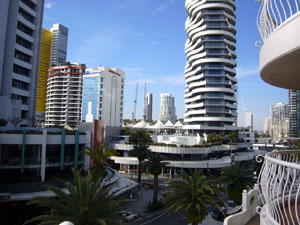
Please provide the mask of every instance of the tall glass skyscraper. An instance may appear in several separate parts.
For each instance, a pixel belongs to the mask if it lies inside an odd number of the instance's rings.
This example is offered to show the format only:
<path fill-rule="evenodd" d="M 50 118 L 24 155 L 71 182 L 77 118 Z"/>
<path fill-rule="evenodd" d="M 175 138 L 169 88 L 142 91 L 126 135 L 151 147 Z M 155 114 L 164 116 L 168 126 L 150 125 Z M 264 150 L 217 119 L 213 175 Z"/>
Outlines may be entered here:
<path fill-rule="evenodd" d="M 235 125 L 237 114 L 236 94 L 237 90 L 236 86 L 237 82 L 235 69 L 236 65 L 236 32 L 235 23 L 236 19 L 235 10 L 236 8 L 234 0 L 186 0 L 185 5 L 188 16 L 185 25 L 187 40 L 185 46 L 185 51 L 187 59 L 185 70 L 186 87 L 184 96 L 186 105 L 184 122 L 187 129 L 203 132 L 222 131 L 229 132 L 237 129 Z"/>
<path fill-rule="evenodd" d="M 293 137 L 299 137 L 300 131 L 300 91 L 298 90 L 289 90 L 289 97 L 290 113 L 290 117 L 289 115 L 290 121 L 290 136 Z"/>

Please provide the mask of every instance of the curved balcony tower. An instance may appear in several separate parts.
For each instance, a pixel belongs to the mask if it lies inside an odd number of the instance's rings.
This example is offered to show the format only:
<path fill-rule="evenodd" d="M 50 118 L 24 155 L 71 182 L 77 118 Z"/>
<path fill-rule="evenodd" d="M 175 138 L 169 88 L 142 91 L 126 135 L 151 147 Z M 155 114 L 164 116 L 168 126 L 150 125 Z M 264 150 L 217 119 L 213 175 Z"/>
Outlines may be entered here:
<path fill-rule="evenodd" d="M 185 46 L 185 52 L 187 60 L 185 68 L 185 74 L 186 86 L 184 95 L 186 107 L 184 120 L 186 129 L 209 133 L 210 132 L 228 132 L 236 130 L 235 121 L 236 123 L 237 111 L 236 96 L 237 88 L 236 69 L 236 29 L 235 0 L 186 0 L 185 5 L 188 16 L 185 25 L 187 40 Z"/>
<path fill-rule="evenodd" d="M 300 35 L 300 0 L 261 0 L 261 5 L 257 19 L 257 25 L 263 41 L 260 52 L 260 75 L 263 80 L 271 85 L 283 88 L 298 90 L 300 90 L 300 65 L 299 61 L 300 55 L 300 43 L 299 39 Z"/>

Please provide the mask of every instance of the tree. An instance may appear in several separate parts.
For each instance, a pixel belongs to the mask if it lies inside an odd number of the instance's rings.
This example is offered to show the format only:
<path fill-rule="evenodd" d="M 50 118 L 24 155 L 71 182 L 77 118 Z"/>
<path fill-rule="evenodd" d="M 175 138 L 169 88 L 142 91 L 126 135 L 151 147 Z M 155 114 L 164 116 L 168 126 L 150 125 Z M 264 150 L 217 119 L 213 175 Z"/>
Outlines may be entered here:
<path fill-rule="evenodd" d="M 223 168 L 221 171 L 221 176 L 219 177 L 219 181 L 224 184 L 225 184 L 227 189 L 226 190 L 228 197 L 233 200 L 236 205 L 240 205 L 242 202 L 242 191 L 248 187 L 252 187 L 255 182 L 254 177 L 253 170 L 251 167 L 249 168 L 244 167 L 239 164 L 241 163 L 236 163 L 230 167 Z"/>
<path fill-rule="evenodd" d="M 153 197 L 152 204 L 153 204 L 157 203 L 158 195 L 158 176 L 161 172 L 164 167 L 168 165 L 171 165 L 167 162 L 162 161 L 164 160 L 162 156 L 158 153 L 150 153 L 148 157 L 148 161 L 146 161 L 146 165 L 148 166 L 148 170 L 154 177 L 153 193 Z"/>
<path fill-rule="evenodd" d="M 79 170 L 72 168 L 74 179 L 74 186 L 69 182 L 65 182 L 61 181 L 68 192 L 65 192 L 60 188 L 53 186 L 47 186 L 49 190 L 53 192 L 58 198 L 44 197 L 34 197 L 27 205 L 37 205 L 41 207 L 45 207 L 50 209 L 48 214 L 38 216 L 26 222 L 25 224 L 40 221 L 39 225 L 55 224 L 59 224 L 64 221 L 69 221 L 77 225 L 87 225 L 120 224 L 121 213 L 119 213 L 121 201 L 120 197 L 113 196 L 114 193 L 110 193 L 112 186 L 100 186 L 101 180 L 100 178 L 95 182 L 92 181 L 92 177 L 89 173 L 87 176 L 81 176 Z"/>
<path fill-rule="evenodd" d="M 104 167 L 106 165 L 108 165 L 107 162 L 108 157 L 111 156 L 118 155 L 118 152 L 114 149 L 111 148 L 104 144 L 99 146 L 98 146 L 95 148 L 86 147 L 87 151 L 85 151 L 79 152 L 87 155 L 91 157 L 90 166 L 90 170 L 93 180 L 96 180 L 100 178 L 100 177 L 104 177 L 106 175 L 106 171 Z"/>
<path fill-rule="evenodd" d="M 228 134 L 229 144 L 231 144 L 236 143 L 238 140 L 238 133 L 236 132 L 231 132 Z"/>
<path fill-rule="evenodd" d="M 195 171 L 190 171 L 190 175 L 183 171 L 182 172 L 183 179 L 174 181 L 175 180 L 170 181 L 167 191 L 166 199 L 164 201 L 164 205 L 167 206 L 170 211 L 170 213 L 174 213 L 178 211 L 183 208 L 187 219 L 192 225 L 196 225 L 202 222 L 206 216 L 208 212 L 207 207 L 212 206 L 216 208 L 222 212 L 221 206 L 225 205 L 225 203 L 219 196 L 221 192 L 218 185 L 214 182 L 208 180 L 201 170 L 193 170 Z"/>
<path fill-rule="evenodd" d="M 220 135 L 219 135 L 214 132 L 212 133 L 211 133 L 207 135 L 207 142 L 213 144 L 221 144 L 221 140 Z"/>
<path fill-rule="evenodd" d="M 139 162 L 138 167 L 138 183 L 141 184 L 141 183 L 142 163 L 147 157 L 150 152 L 149 145 L 152 141 L 152 139 L 150 135 L 144 130 L 139 130 L 132 132 L 130 136 L 130 141 L 134 143 L 133 149 L 128 153 L 132 156 L 138 157 L 137 158 Z"/>

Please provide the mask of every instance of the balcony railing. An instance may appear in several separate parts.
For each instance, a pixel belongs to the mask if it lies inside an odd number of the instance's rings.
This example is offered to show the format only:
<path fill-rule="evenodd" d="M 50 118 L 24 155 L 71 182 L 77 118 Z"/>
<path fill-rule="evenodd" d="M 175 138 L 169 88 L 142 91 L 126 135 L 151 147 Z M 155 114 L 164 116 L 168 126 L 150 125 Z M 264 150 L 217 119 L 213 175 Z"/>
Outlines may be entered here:
<path fill-rule="evenodd" d="M 261 213 L 268 222 L 263 224 L 268 224 L 293 225 L 300 224 L 300 197 L 299 193 L 300 189 L 300 150 L 296 150 L 292 151 L 274 151 L 265 155 L 265 161 L 260 174 L 259 179 L 260 188 L 259 190 L 262 195 L 263 207 Z"/>
<path fill-rule="evenodd" d="M 278 28 L 284 23 L 288 20 L 289 20 L 299 12 L 300 2 L 299 0 L 261 0 L 261 4 L 258 14 L 257 21 L 257 26 L 263 40 L 264 41 Z"/>

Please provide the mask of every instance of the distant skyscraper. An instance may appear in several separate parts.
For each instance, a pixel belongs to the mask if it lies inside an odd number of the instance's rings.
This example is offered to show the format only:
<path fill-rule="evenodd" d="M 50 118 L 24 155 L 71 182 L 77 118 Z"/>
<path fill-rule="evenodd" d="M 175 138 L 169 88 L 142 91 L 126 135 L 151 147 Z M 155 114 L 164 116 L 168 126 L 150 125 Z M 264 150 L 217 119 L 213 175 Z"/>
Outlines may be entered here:
<path fill-rule="evenodd" d="M 285 119 L 289 119 L 290 108 L 288 104 L 281 103 L 277 103 L 277 104 L 271 106 L 271 128 L 272 136 L 275 138 L 282 136 L 281 133 L 286 133 L 285 131 L 281 131 L 279 127 L 283 127 L 281 128 L 286 129 L 286 124 L 287 120 Z M 281 121 L 285 120 L 284 121 L 284 122 Z"/>
<path fill-rule="evenodd" d="M 73 64 L 69 65 L 51 67 L 49 70 L 47 90 L 46 115 L 45 126 L 60 126 L 62 127 L 66 125 L 73 127 L 77 127 L 81 119 L 82 93 L 83 79 L 82 77 L 85 70 L 85 64 Z"/>
<path fill-rule="evenodd" d="M 272 118 L 268 117 L 266 119 L 265 117 L 264 126 L 264 134 L 271 135 L 271 119 Z"/>
<path fill-rule="evenodd" d="M 152 112 L 153 102 L 153 98 L 152 93 L 147 93 L 146 98 L 146 120 L 149 120 L 147 121 L 152 122 Z"/>
<path fill-rule="evenodd" d="M 253 132 L 253 114 L 251 112 L 245 111 L 244 112 L 244 117 L 245 115 L 244 121 L 244 125 L 245 127 L 249 127 L 251 132 L 252 130 Z"/>
<path fill-rule="evenodd" d="M 167 121 L 169 120 L 173 122 L 176 121 L 177 117 L 176 116 L 175 99 L 170 93 L 162 93 L 164 94 L 160 94 L 161 99 L 160 112 L 160 120 L 163 121 Z"/>
<path fill-rule="evenodd" d="M 188 14 L 188 18 L 185 24 L 185 28 L 188 38 L 185 45 L 185 52 L 187 59 L 185 70 L 186 87 L 184 96 L 186 107 L 184 116 L 185 128 L 207 132 L 212 131 L 233 131 L 238 129 L 235 125 L 237 114 L 236 94 L 237 90 L 236 83 L 237 85 L 236 72 L 236 33 L 235 20 L 236 16 L 235 11 L 236 10 L 235 1 L 225 1 L 221 0 L 209 1 L 186 0 L 185 5 Z"/>
<path fill-rule="evenodd" d="M 6 108 L 1 110 L 0 111 L 0 117 L 6 119 L 12 119 L 12 117 L 19 117 L 16 119 L 22 119 L 21 126 L 31 126 L 35 115 L 36 90 L 39 60 L 40 41 L 44 4 L 44 0 L 37 1 L 25 0 L 1 0 L 0 3 L 0 88 L 1 106 Z M 11 110 L 15 104 L 15 102 L 19 102 L 20 107 L 15 110 L 19 112 L 14 115 L 10 114 Z"/>
<path fill-rule="evenodd" d="M 54 24 L 52 28 L 50 30 L 52 33 L 52 41 L 51 54 L 50 65 L 52 64 L 59 65 L 63 65 L 66 61 L 67 53 L 68 33 L 68 28 L 60 24 Z"/>
<path fill-rule="evenodd" d="M 51 43 L 52 41 L 52 32 L 48 30 L 43 28 L 42 30 L 41 39 L 40 54 L 39 69 L 37 86 L 36 107 L 36 123 L 40 125 L 45 119 L 46 102 L 47 92 L 47 86 L 48 70 L 50 66 Z"/>
<path fill-rule="evenodd" d="M 123 118 L 124 98 L 124 87 L 125 73 L 121 70 L 117 68 L 111 69 L 107 67 L 99 67 L 95 68 L 87 69 L 83 77 L 82 118 L 81 116 L 82 121 L 87 122 L 92 122 L 96 119 L 102 120 L 106 126 L 121 126 Z"/>
<path fill-rule="evenodd" d="M 290 114 L 290 137 L 299 137 L 300 131 L 300 91 L 298 90 L 289 90 L 289 96 Z"/>

